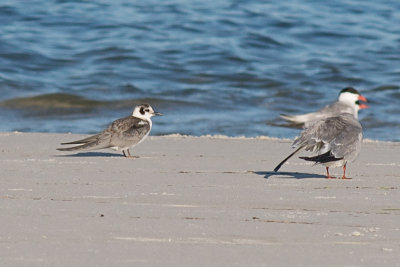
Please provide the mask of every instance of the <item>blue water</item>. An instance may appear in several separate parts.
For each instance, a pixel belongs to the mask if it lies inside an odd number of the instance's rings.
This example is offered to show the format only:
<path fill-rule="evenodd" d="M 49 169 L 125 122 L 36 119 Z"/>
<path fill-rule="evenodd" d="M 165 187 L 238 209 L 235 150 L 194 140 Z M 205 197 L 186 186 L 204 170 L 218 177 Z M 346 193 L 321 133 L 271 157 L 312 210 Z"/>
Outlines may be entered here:
<path fill-rule="evenodd" d="M 282 1 L 216 0 L 212 1 L 176 0 L 159 0 L 141 1 L 123 0 L 93 1 L 39 0 L 21 1 L 0 1 L 0 131 L 95 133 L 113 120 L 130 114 L 135 104 L 146 102 L 165 115 L 154 119 L 153 135 L 176 133 L 195 135 L 214 134 L 251 137 L 261 135 L 294 138 L 300 130 L 272 126 L 280 113 L 296 114 L 313 111 L 335 100 L 340 89 L 352 85 L 369 99 L 371 108 L 360 112 L 365 138 L 400 141 L 400 1 Z"/>

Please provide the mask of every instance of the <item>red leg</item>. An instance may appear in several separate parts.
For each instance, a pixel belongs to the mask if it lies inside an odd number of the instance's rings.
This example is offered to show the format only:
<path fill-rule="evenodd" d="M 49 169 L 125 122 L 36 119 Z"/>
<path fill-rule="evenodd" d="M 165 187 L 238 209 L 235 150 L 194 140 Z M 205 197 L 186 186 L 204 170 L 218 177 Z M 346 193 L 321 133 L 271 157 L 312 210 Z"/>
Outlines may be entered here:
<path fill-rule="evenodd" d="M 343 167 L 343 174 L 342 179 L 353 179 L 351 178 L 346 177 L 345 173 L 346 171 L 346 163 Z"/>
<path fill-rule="evenodd" d="M 334 179 L 337 177 L 330 176 L 329 171 L 329 167 L 326 167 L 327 175 L 327 177 L 325 178 L 330 179 Z"/>

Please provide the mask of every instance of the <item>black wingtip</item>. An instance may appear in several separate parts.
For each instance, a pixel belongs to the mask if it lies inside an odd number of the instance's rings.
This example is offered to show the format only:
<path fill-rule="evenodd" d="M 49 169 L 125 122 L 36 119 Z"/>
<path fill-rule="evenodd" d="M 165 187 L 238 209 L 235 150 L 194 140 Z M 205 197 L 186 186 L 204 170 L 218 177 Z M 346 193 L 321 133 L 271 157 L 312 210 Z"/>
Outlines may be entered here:
<path fill-rule="evenodd" d="M 279 164 L 279 165 L 275 167 L 273 171 L 275 172 L 279 172 L 277 171 L 281 168 L 282 164 Z"/>
<path fill-rule="evenodd" d="M 301 159 L 308 161 L 312 161 L 316 163 L 316 164 L 321 163 L 333 162 L 336 161 L 344 159 L 342 158 L 337 158 L 333 155 L 331 151 L 326 152 L 326 153 L 311 157 L 298 157 Z"/>
<path fill-rule="evenodd" d="M 292 153 L 282 161 L 275 167 L 274 172 L 276 172 L 280 169 L 282 165 L 294 155 L 301 150 L 304 146 L 301 146 L 298 148 Z"/>
<path fill-rule="evenodd" d="M 72 147 L 58 148 L 56 148 L 56 150 L 61 151 L 72 151 L 80 148 L 78 147 L 80 146 L 74 146 Z"/>
<path fill-rule="evenodd" d="M 81 140 L 77 140 L 79 141 L 65 142 L 60 144 L 63 145 L 72 145 L 76 144 L 79 145 L 87 143 L 85 142 L 81 142 Z"/>

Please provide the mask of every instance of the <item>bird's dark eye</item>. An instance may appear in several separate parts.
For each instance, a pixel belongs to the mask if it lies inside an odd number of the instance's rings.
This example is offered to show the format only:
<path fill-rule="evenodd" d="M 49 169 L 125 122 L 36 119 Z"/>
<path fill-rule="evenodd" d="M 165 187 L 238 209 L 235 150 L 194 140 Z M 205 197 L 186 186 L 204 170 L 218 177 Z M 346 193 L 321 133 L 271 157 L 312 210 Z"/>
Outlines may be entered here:
<path fill-rule="evenodd" d="M 149 109 L 145 109 L 145 112 L 150 112 L 150 110 Z"/>

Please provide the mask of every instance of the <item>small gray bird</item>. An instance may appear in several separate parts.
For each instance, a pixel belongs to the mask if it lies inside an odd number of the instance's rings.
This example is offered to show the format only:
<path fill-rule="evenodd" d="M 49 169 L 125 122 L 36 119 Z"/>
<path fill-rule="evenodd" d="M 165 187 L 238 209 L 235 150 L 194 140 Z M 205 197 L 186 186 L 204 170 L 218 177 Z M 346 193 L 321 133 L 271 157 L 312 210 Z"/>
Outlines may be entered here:
<path fill-rule="evenodd" d="M 368 105 L 359 102 L 362 101 L 367 103 L 367 99 L 363 96 L 355 89 L 351 87 L 348 87 L 341 90 L 339 94 L 338 101 L 326 106 L 318 111 L 304 114 L 296 115 L 291 115 L 281 114 L 280 117 L 291 123 L 283 126 L 302 128 L 300 127 L 307 126 L 314 121 L 330 117 L 337 116 L 342 113 L 349 113 L 353 115 L 357 120 L 358 116 L 358 110 L 368 108 Z"/>
<path fill-rule="evenodd" d="M 84 139 L 71 142 L 63 143 L 60 145 L 78 145 L 67 148 L 57 148 L 57 150 L 64 151 L 87 150 L 93 150 L 111 148 L 118 151 L 122 150 L 124 157 L 132 157 L 129 150 L 144 140 L 150 133 L 152 126 L 151 117 L 157 115 L 159 116 L 163 114 L 155 112 L 151 106 L 147 104 L 136 105 L 131 116 L 118 119 L 113 122 L 103 131 L 97 134 Z"/>
<path fill-rule="evenodd" d="M 277 172 L 284 163 L 294 155 L 303 149 L 317 153 L 317 155 L 312 157 L 299 157 L 302 159 L 315 162 L 315 164 L 322 164 L 326 166 L 327 178 L 336 178 L 329 175 L 329 167 L 339 167 L 343 166 L 343 174 L 342 179 L 351 179 L 346 177 L 346 166 L 348 162 L 356 159 L 360 152 L 362 140 L 362 126 L 352 113 L 343 113 L 338 116 L 326 118 L 318 121 L 315 121 L 306 127 L 298 138 L 296 138 L 293 144 L 293 148 L 298 148 L 280 163 L 276 167 L 273 171 Z"/>

